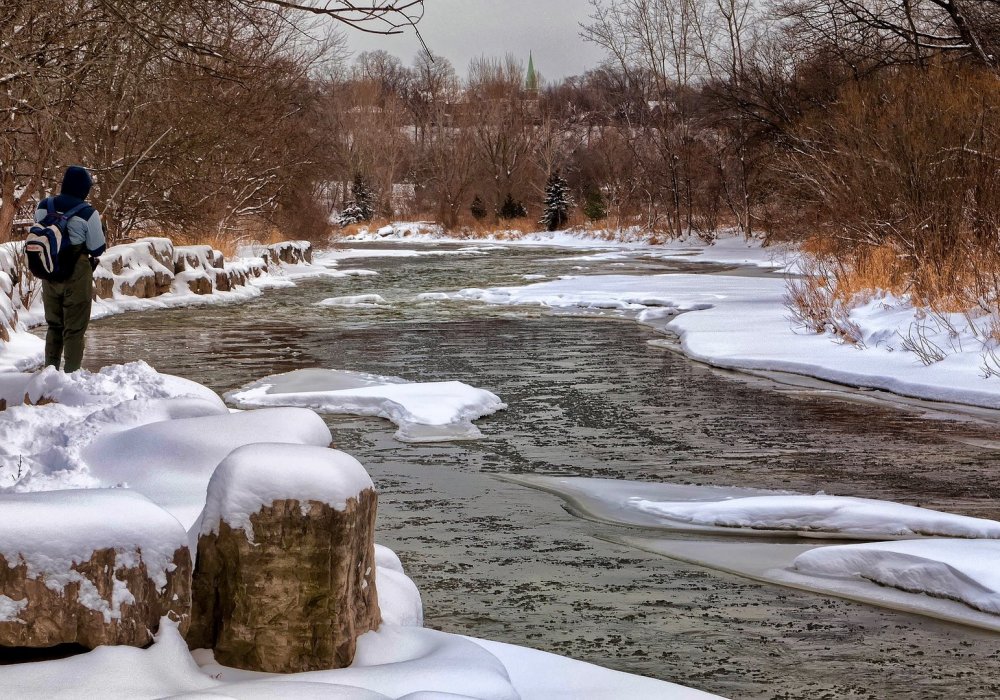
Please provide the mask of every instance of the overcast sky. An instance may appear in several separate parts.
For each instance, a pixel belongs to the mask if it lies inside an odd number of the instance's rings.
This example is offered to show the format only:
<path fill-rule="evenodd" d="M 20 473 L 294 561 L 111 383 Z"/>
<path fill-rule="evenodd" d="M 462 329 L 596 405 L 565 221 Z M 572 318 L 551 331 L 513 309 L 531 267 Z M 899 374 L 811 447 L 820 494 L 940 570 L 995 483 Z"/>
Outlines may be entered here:
<path fill-rule="evenodd" d="M 423 38 L 432 51 L 449 59 L 461 77 L 465 75 L 470 61 L 477 56 L 502 56 L 509 52 L 527 62 L 529 51 L 533 52 L 536 68 L 546 80 L 558 80 L 567 76 L 580 74 L 598 64 L 604 58 L 601 49 L 581 39 L 579 23 L 586 21 L 591 9 L 588 0 L 425 0 L 425 14 L 419 26 Z M 411 32 L 401 36 L 377 36 L 347 30 L 348 48 L 356 54 L 365 50 L 384 49 L 398 56 L 409 66 L 421 46 Z"/>

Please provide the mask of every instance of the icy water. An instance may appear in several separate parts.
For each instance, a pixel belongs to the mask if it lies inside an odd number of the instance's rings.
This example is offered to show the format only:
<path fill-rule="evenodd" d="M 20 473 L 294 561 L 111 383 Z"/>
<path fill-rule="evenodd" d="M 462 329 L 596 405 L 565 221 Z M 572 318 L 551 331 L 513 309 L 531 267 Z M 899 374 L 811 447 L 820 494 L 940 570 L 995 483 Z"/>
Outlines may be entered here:
<path fill-rule="evenodd" d="M 374 419 L 328 416 L 337 446 L 355 455 L 368 467 L 380 490 L 379 541 L 397 550 L 423 595 L 428 626 L 548 650 L 621 670 L 671 680 L 734 698 L 1000 698 L 1000 636 L 961 626 L 746 580 L 663 558 L 618 544 L 616 538 L 650 533 L 575 518 L 555 496 L 502 481 L 496 475 L 533 473 L 790 489 L 889 499 L 984 517 L 1000 517 L 1000 431 L 992 424 L 924 419 L 910 412 L 719 372 L 646 344 L 655 334 L 629 321 L 548 315 L 539 310 L 411 301 L 416 293 L 526 283 L 522 275 L 726 271 L 723 267 L 653 263 L 589 266 L 567 251 L 517 249 L 483 254 L 347 261 L 340 267 L 375 269 L 377 277 L 302 281 L 297 288 L 272 290 L 249 304 L 122 315 L 93 324 L 87 367 L 146 358 L 158 369 L 191 378 L 221 393 L 268 374 L 309 367 L 349 369 L 430 381 L 456 379 L 495 391 L 510 408 L 477 423 L 487 438 L 474 442 L 412 445 L 393 441 L 394 425 Z M 313 307 L 322 298 L 376 292 L 394 304 L 387 310 Z"/>

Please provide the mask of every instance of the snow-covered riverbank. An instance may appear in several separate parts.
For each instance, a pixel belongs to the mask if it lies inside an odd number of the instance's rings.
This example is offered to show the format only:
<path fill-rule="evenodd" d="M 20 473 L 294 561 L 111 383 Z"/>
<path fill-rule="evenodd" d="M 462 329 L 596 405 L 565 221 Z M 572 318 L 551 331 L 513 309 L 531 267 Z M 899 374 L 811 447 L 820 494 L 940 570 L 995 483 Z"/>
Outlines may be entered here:
<path fill-rule="evenodd" d="M 58 527 L 63 499 L 70 499 L 74 488 L 131 488 L 151 509 L 155 503 L 192 533 L 199 532 L 199 516 L 205 507 L 206 486 L 217 466 L 236 450 L 263 443 L 321 447 L 331 443 L 330 430 L 316 414 L 306 408 L 271 408 L 231 413 L 216 394 L 196 383 L 158 373 L 147 365 L 138 363 L 65 375 L 50 368 L 34 375 L 10 373 L 0 376 L 0 394 L 12 404 L 0 414 L 0 466 L 9 504 L 32 499 L 22 491 L 49 491 L 53 496 L 51 508 L 43 514 L 46 527 Z M 285 697 L 380 698 L 466 697 L 504 700 L 524 698 L 707 698 L 712 696 L 671 684 L 608 670 L 546 653 L 421 628 L 419 594 L 390 550 L 377 550 L 377 588 L 384 619 L 383 627 L 360 638 L 355 664 L 345 669 L 286 675 L 251 673 L 218 666 L 209 651 L 189 652 L 175 625 L 164 620 L 154 644 L 145 650 L 128 647 L 105 647 L 64 660 L 0 667 L 0 685 L 11 698 L 123 698 L 222 695 L 235 698 Z M 98 517 L 92 547 L 115 545 L 101 539 L 109 524 Z M 4 599 L 3 615 L 17 615 L 17 601 Z M 75 532 L 75 540 L 88 539 L 88 532 Z"/>

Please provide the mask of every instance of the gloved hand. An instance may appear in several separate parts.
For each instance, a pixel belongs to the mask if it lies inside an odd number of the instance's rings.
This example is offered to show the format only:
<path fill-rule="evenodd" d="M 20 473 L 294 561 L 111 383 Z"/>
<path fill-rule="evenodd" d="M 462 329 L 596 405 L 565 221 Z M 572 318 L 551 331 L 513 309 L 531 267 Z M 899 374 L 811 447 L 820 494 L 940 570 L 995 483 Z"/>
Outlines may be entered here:
<path fill-rule="evenodd" d="M 90 256 L 89 261 L 93 272 L 98 267 L 99 263 L 99 257 L 91 257 Z"/>

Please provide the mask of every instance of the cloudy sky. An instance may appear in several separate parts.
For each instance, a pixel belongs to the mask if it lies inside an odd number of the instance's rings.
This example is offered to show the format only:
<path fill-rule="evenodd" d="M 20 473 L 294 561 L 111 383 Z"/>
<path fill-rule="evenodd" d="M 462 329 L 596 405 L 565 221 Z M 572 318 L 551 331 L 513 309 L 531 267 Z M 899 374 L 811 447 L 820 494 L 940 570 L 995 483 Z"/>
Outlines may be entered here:
<path fill-rule="evenodd" d="M 481 55 L 502 56 L 509 51 L 527 63 L 529 51 L 533 52 L 536 67 L 546 79 L 557 80 L 570 75 L 576 75 L 596 66 L 603 56 L 601 50 L 580 37 L 579 22 L 586 22 L 591 9 L 589 0 L 425 0 L 425 15 L 419 26 L 425 41 L 431 50 L 450 59 L 460 75 L 465 75 L 470 60 Z M 421 46 L 411 32 L 402 36 L 376 36 L 348 30 L 347 35 L 348 46 L 355 54 L 361 51 L 382 48 L 400 57 L 406 64 L 410 64 Z"/>

